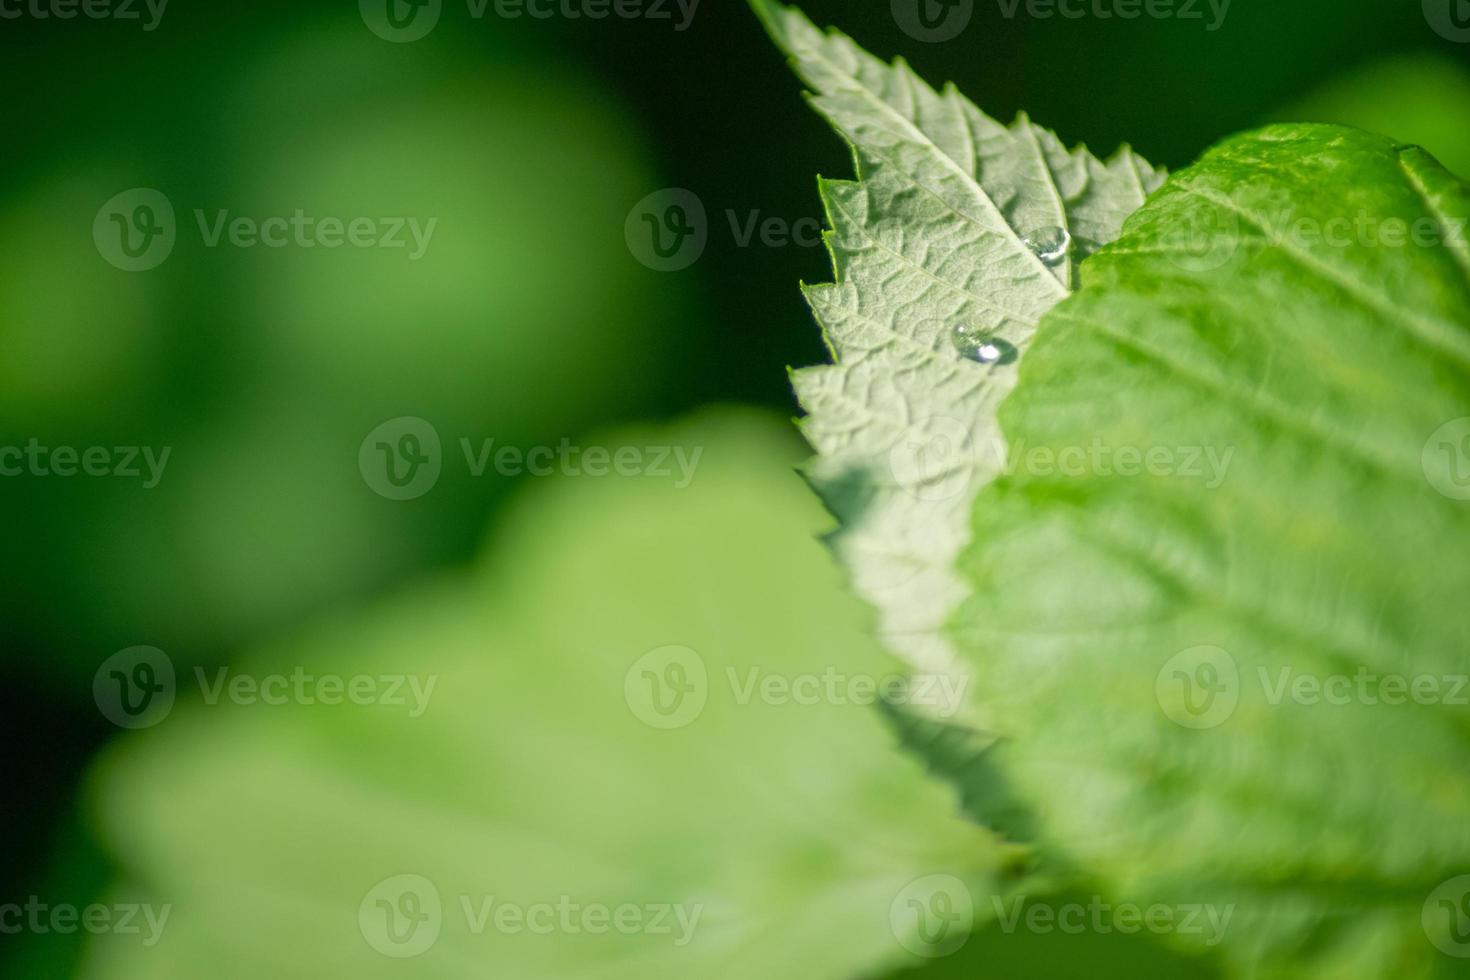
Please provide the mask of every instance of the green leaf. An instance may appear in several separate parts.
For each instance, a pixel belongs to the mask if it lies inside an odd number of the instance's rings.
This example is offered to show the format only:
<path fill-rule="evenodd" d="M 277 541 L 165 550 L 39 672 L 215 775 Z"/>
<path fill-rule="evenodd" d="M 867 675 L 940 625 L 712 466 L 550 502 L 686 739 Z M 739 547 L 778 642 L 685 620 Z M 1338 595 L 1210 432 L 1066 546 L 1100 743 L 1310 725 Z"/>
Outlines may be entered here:
<path fill-rule="evenodd" d="M 1042 848 L 1088 869 L 1120 901 L 1234 908 L 1224 947 L 1243 977 L 1418 977 L 1467 965 L 1470 942 L 1470 782 L 1470 686 L 1470 551 L 1470 248 L 1464 238 L 1470 191 L 1421 150 L 1340 126 L 1280 126 L 1231 139 L 1174 178 L 1129 221 L 1123 238 L 1084 266 L 1084 288 L 1046 316 L 1000 419 L 1012 449 L 1011 472 L 979 495 L 964 570 L 975 590 L 952 629 L 1005 740 L 993 759 L 1037 820 Z M 1200 946 L 1201 934 L 1178 934 L 1179 943 Z"/>
<path fill-rule="evenodd" d="M 968 512 L 975 492 L 999 470 L 1004 456 L 995 426 L 995 408 L 1014 383 L 1013 356 L 988 366 L 961 356 L 951 336 L 957 325 L 1000 342 L 1001 350 L 1025 351 L 1039 318 L 1072 289 L 1077 263 L 1117 236 L 1122 223 L 1163 177 L 1125 147 L 1104 165 L 1084 148 L 1068 151 L 1054 135 L 1021 117 L 1008 128 L 989 118 L 949 84 L 936 93 L 901 60 L 884 64 L 838 32 L 822 33 L 796 9 L 765 0 L 751 2 L 814 93 L 812 103 L 853 147 L 859 180 L 819 182 L 831 229 L 827 236 L 837 282 L 805 289 L 835 363 L 795 372 L 794 385 L 805 410 L 802 431 L 819 454 L 805 472 L 841 525 L 829 538 L 857 593 L 876 606 L 884 642 L 922 673 L 955 673 L 958 664 L 941 629 L 966 591 L 953 566 L 968 537 Z M 1057 256 L 1048 263 L 1036 253 L 1053 245 Z"/>
<path fill-rule="evenodd" d="M 932 951 L 914 930 L 913 910 L 943 891 L 983 913 L 998 852 L 987 833 L 959 818 L 956 796 L 895 747 L 863 683 L 901 676 L 900 664 L 877 649 L 813 535 L 820 509 L 790 470 L 798 449 L 778 419 L 728 412 L 670 429 L 634 430 L 588 444 L 674 447 L 699 461 L 693 482 L 615 477 L 541 483 L 495 532 L 497 562 L 476 575 L 444 582 L 249 657 L 236 673 L 438 677 L 423 714 L 382 705 L 194 703 L 110 754 L 98 771 L 96 802 L 106 843 L 129 873 L 121 894 L 175 906 L 163 939 L 150 949 L 128 935 L 97 940 L 86 976 L 102 978 L 292 977 L 739 978 L 844 979 L 914 962 Z M 565 900 L 577 909 L 670 906 L 698 918 L 689 934 L 674 914 L 656 930 L 598 935 L 556 916 L 552 935 L 492 923 L 477 935 L 461 900 L 478 916 L 489 897 L 524 910 Z M 438 938 L 410 963 L 379 953 L 390 941 L 379 883 L 404 874 L 426 878 L 439 898 Z M 660 689 L 669 717 L 653 709 L 646 671 L 666 677 L 662 649 L 686 668 L 687 697 Z"/>

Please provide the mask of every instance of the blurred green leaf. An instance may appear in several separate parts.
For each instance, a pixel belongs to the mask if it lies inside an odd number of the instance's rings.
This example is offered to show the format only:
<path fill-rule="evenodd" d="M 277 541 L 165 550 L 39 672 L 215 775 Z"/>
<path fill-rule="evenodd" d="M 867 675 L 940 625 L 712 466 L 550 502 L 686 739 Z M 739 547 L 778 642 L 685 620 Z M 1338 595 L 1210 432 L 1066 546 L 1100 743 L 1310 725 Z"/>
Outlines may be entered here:
<path fill-rule="evenodd" d="M 821 518 L 790 468 L 798 455 L 780 420 L 724 411 L 672 429 L 627 430 L 601 442 L 610 447 L 676 446 L 702 454 L 692 483 L 647 477 L 561 479 L 538 487 L 495 528 L 493 560 L 483 575 L 443 582 L 249 657 L 237 670 L 256 677 L 275 671 L 437 677 L 432 699 L 420 718 L 387 706 L 193 704 L 110 753 L 97 772 L 97 808 L 105 842 L 127 872 L 120 896 L 174 907 L 160 942 L 146 948 L 137 936 L 108 936 L 93 944 L 83 976 L 100 978 L 469 976 L 846 978 L 928 953 L 910 918 L 937 895 L 963 900 L 982 916 L 997 854 L 986 833 L 959 818 L 955 797 L 896 749 L 878 713 L 841 693 L 802 703 L 759 693 L 770 677 L 892 678 L 900 671 L 862 631 L 862 618 L 811 536 Z M 579 927 L 549 935 L 472 924 L 489 897 L 502 904 L 673 905 L 699 917 L 691 934 L 592 935 Z M 420 900 L 436 894 L 442 912 L 422 925 L 438 937 L 409 962 L 381 954 L 415 947 L 394 945 L 378 902 L 405 895 L 400 875 L 413 875 Z M 667 718 L 653 709 L 645 669 L 661 677 L 671 647 L 694 687 Z"/>
<path fill-rule="evenodd" d="M 0 418 L 7 433 L 48 431 L 73 438 L 95 431 L 120 416 L 133 417 L 152 399 L 161 380 L 161 349 L 167 336 L 160 322 L 163 303 L 158 281 L 123 275 L 100 259 L 90 232 L 98 208 L 121 189 L 119 168 L 97 167 L 57 172 L 50 180 L 9 203 L 0 219 L 0 250 L 8 259 L 0 268 Z"/>

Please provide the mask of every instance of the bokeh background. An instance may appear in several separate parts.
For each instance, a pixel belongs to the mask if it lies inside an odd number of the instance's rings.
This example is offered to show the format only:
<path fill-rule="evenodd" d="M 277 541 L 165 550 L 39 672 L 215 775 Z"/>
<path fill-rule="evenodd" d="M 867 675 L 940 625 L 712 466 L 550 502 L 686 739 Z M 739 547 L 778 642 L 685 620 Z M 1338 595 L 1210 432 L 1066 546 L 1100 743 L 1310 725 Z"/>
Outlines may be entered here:
<path fill-rule="evenodd" d="M 806 230 L 820 214 L 813 175 L 847 176 L 849 154 L 801 100 L 800 87 L 742 2 L 701 0 L 685 30 L 673 21 L 475 18 L 451 0 L 428 37 L 393 44 L 373 32 L 353 0 L 216 4 L 171 0 L 154 30 L 137 21 L 41 18 L 18 4 L 0 24 L 0 133 L 0 445 L 171 447 L 158 487 L 122 478 L 0 477 L 4 561 L 0 586 L 0 722 L 6 747 L 0 824 L 0 903 L 60 890 L 77 897 L 105 888 L 114 870 L 89 833 L 83 786 L 97 753 L 121 736 L 94 704 L 92 675 L 108 656 L 141 643 L 165 649 L 181 670 L 219 664 L 329 617 L 352 618 L 412 585 L 516 545 L 506 502 L 547 492 L 532 476 L 471 476 L 458 458 L 460 436 L 520 447 L 584 441 L 623 423 L 672 420 L 707 405 L 734 403 L 793 414 L 785 370 L 825 356 L 795 285 L 828 277 L 828 260 L 807 234 L 779 245 L 740 237 L 753 219 Z M 1201 20 L 1006 17 L 999 0 L 976 0 L 968 28 L 940 44 L 909 36 L 888 0 L 808 0 L 813 20 L 841 26 L 877 55 L 903 54 L 930 81 L 953 80 L 990 114 L 1007 120 L 1019 111 L 1102 154 L 1127 141 L 1153 162 L 1177 169 L 1227 133 L 1285 118 L 1353 123 L 1426 146 L 1456 172 L 1470 176 L 1470 46 L 1417 0 L 1234 0 L 1217 31 Z M 438 222 L 422 259 L 383 249 L 206 248 L 193 212 L 264 217 L 302 209 L 315 216 L 421 216 Z M 445 471 L 431 493 L 411 502 L 385 499 L 363 481 L 358 448 L 376 426 L 404 415 L 428 419 L 444 439 Z M 104 201 L 138 186 L 160 190 L 178 211 L 178 242 L 165 263 L 144 272 L 122 272 L 99 254 L 91 230 Z M 678 271 L 652 269 L 624 232 L 635 204 L 668 187 L 692 191 L 707 215 L 704 252 Z M 52 936 L 41 951 L 0 940 L 52 976 L 67 976 L 76 945 Z"/>

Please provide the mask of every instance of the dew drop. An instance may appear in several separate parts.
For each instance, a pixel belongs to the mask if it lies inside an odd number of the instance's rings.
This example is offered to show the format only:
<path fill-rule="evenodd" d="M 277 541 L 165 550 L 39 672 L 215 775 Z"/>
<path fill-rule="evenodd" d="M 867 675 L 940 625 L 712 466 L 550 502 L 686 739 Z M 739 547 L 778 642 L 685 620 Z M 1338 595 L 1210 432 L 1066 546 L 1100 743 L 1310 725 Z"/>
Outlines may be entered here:
<path fill-rule="evenodd" d="M 960 323 L 952 328 L 951 339 L 957 351 L 966 358 L 985 365 L 1008 364 L 1016 359 L 1017 351 L 1013 345 L 989 332 L 965 323 Z"/>
<path fill-rule="evenodd" d="M 1056 226 L 1048 226 L 1031 233 L 1024 240 L 1025 245 L 1045 263 L 1049 265 L 1053 265 L 1066 258 L 1072 242 L 1071 234 L 1067 229 Z"/>

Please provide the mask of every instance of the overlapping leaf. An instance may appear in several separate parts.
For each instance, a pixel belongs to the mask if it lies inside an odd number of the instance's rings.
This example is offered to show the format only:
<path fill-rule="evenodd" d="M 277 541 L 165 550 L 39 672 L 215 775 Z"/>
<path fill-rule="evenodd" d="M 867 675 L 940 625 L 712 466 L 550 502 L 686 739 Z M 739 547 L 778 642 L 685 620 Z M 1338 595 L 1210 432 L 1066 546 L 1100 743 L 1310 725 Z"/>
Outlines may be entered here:
<path fill-rule="evenodd" d="M 1470 684 L 1470 268 L 1470 191 L 1422 151 L 1343 127 L 1284 126 L 1229 140 L 1171 181 L 1084 270 L 1085 288 L 1045 317 L 1001 418 L 1005 434 L 1028 455 L 976 499 L 974 543 L 961 565 L 974 590 L 953 629 L 981 688 L 999 692 L 996 723 L 1007 738 L 996 758 L 1048 847 L 1100 876 L 1119 900 L 1235 909 L 1224 947 L 1245 977 L 1423 977 L 1470 965 Z"/>

